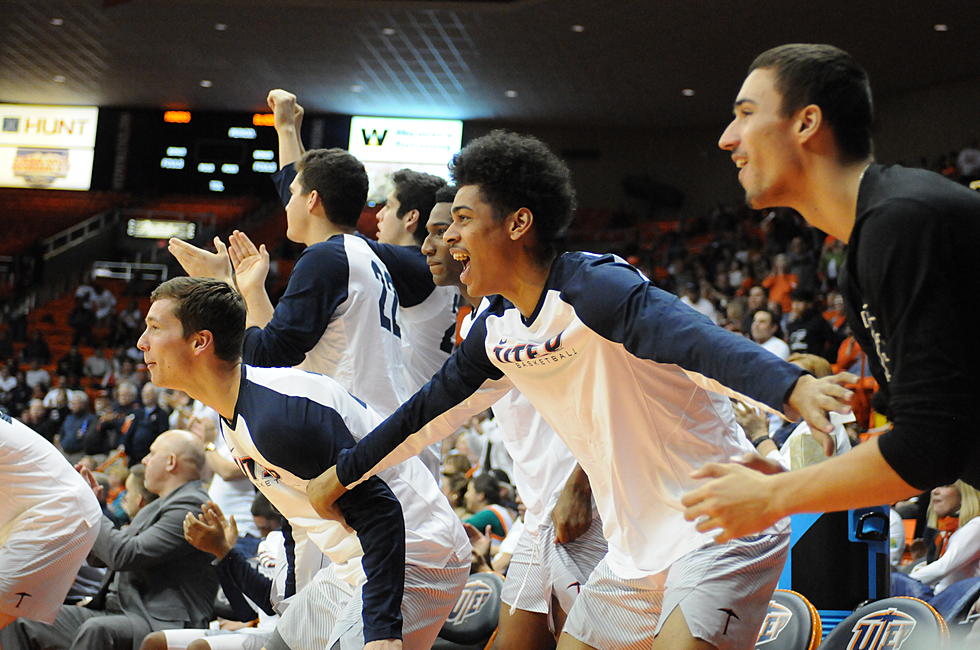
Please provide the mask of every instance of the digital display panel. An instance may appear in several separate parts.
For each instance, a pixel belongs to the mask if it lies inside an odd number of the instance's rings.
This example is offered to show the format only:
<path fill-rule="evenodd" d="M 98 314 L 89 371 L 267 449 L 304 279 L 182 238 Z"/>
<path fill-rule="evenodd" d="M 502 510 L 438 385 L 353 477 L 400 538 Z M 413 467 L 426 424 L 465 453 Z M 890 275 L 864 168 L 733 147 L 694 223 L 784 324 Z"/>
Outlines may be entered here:
<path fill-rule="evenodd" d="M 461 148 L 462 134 L 462 121 L 455 120 L 352 116 L 350 126 L 349 151 L 364 163 L 369 179 L 369 201 L 382 202 L 390 190 L 389 177 L 395 171 L 405 168 L 436 175 L 450 180 L 447 166 L 451 158 Z"/>
<path fill-rule="evenodd" d="M 99 110 L 95 107 L 12 104 L 0 104 L 0 186 L 6 187 L 73 190 L 88 190 L 91 186 L 95 144 Z"/>

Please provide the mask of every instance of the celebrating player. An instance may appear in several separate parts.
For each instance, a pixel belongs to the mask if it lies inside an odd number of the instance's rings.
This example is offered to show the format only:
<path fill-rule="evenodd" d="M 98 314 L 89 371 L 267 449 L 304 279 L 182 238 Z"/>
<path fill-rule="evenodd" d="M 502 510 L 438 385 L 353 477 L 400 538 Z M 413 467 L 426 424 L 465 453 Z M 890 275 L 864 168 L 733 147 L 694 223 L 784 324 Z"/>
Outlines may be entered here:
<path fill-rule="evenodd" d="M 368 432 L 381 418 L 329 377 L 287 368 L 258 368 L 241 363 L 246 308 L 240 296 L 226 282 L 184 277 L 167 280 L 153 292 L 146 329 L 139 342 L 154 384 L 184 391 L 221 414 L 221 430 L 233 455 L 244 473 L 290 522 L 297 545 L 310 538 L 333 562 L 290 602 L 276 631 L 289 648 L 330 648 L 338 639 L 372 648 L 401 647 L 403 615 L 406 648 L 429 648 L 459 594 L 468 573 L 470 548 L 464 530 L 429 474 L 416 458 L 351 491 L 325 519 L 317 515 L 306 498 L 306 483 L 335 462 L 337 452 Z"/>
<path fill-rule="evenodd" d="M 751 207 L 792 206 L 811 224 L 850 245 L 840 284 L 850 327 L 871 362 L 873 374 L 885 392 L 893 429 L 848 453 L 800 471 L 766 476 L 732 464 L 705 466 L 697 476 L 718 478 L 684 498 L 688 519 L 703 518 L 698 529 L 722 528 L 721 539 L 751 533 L 790 513 L 828 511 L 891 503 L 960 478 L 980 486 L 980 445 L 970 430 L 980 384 L 977 373 L 980 352 L 962 296 L 975 295 L 980 272 L 975 244 L 980 240 L 980 196 L 934 173 L 873 163 L 871 134 L 872 100 L 866 72 L 845 52 L 830 45 L 788 44 L 766 51 L 755 59 L 735 101 L 734 116 L 718 145 L 731 153 Z"/>
<path fill-rule="evenodd" d="M 745 648 L 753 643 L 786 555 L 788 539 L 783 521 L 757 537 L 718 544 L 684 520 L 678 498 L 697 484 L 688 474 L 706 459 L 723 460 L 753 448 L 735 423 L 729 396 L 764 404 L 768 410 L 794 407 L 822 431 L 829 427 L 825 411 L 844 406 L 851 394 L 834 380 L 816 380 L 745 339 L 722 329 L 650 284 L 638 271 L 614 257 L 572 252 L 556 256 L 556 244 L 571 219 L 575 199 L 566 166 L 538 140 L 500 131 L 473 141 L 453 159 L 452 172 L 460 187 L 453 205 L 453 225 L 443 234 L 455 258 L 465 265 L 460 278 L 472 296 L 494 295 L 464 341 L 431 382 L 355 447 L 341 451 L 337 465 L 307 486 L 318 510 L 368 475 L 417 452 L 428 442 L 448 434 L 467 416 L 488 406 L 516 386 L 563 439 L 589 477 L 610 549 L 591 575 L 569 613 L 559 648 L 630 648 L 655 646 Z"/>

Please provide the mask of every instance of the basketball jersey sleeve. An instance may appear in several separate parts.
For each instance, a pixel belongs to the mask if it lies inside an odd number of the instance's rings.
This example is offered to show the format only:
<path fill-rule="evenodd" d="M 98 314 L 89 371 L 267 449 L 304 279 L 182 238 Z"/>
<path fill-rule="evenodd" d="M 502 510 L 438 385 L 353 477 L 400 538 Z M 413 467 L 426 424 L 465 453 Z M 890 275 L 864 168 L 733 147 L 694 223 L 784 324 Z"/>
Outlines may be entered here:
<path fill-rule="evenodd" d="M 472 415 L 490 407 L 513 387 L 509 380 L 490 361 L 486 352 L 485 312 L 473 325 L 469 335 L 428 383 L 355 446 L 341 451 L 336 462 L 338 478 L 347 487 L 419 453 L 427 446 L 450 435 Z"/>
<path fill-rule="evenodd" d="M 342 236 L 309 246 L 300 256 L 289 278 L 286 289 L 275 308 L 272 318 L 264 328 L 252 327 L 246 331 L 242 359 L 248 364 L 263 367 L 293 366 L 302 362 L 306 354 L 318 343 L 337 309 L 348 297 L 349 266 Z"/>
<path fill-rule="evenodd" d="M 216 566 L 220 585 L 230 604 L 236 620 L 246 622 L 256 618 L 256 613 L 243 596 L 246 596 L 267 614 L 271 615 L 275 614 L 270 598 L 273 582 L 252 566 L 237 548 L 233 548 Z"/>
<path fill-rule="evenodd" d="M 290 163 L 272 174 L 271 178 L 275 186 L 281 201 L 284 207 L 288 203 L 291 197 L 291 193 L 289 187 L 292 182 L 295 178 L 297 174 L 294 163 Z"/>
<path fill-rule="evenodd" d="M 383 262 L 392 275 L 401 308 L 410 308 L 423 303 L 435 289 L 435 285 L 425 257 L 418 246 L 403 246 L 381 243 L 360 235 L 374 252 Z"/>
<path fill-rule="evenodd" d="M 764 407 L 768 411 L 781 412 L 788 394 L 803 370 L 785 362 L 750 340 L 721 328 L 671 294 L 656 287 L 631 266 L 614 255 L 566 254 L 562 264 L 564 278 L 558 280 L 562 299 L 571 305 L 582 322 L 602 337 L 621 344 L 634 356 L 666 364 L 676 364 L 701 388 Z"/>

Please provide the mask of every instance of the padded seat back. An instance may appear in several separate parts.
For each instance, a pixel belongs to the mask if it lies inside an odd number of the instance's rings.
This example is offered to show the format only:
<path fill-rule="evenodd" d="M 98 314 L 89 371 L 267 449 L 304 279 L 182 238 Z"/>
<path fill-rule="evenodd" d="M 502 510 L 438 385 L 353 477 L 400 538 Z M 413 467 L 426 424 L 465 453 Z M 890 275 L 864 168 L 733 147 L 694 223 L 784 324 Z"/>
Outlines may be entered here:
<path fill-rule="evenodd" d="M 919 599 L 904 596 L 883 599 L 862 606 L 841 622 L 827 637 L 820 650 L 940 650 L 946 647 L 949 635 L 947 626 L 941 615 L 929 604 Z"/>
<path fill-rule="evenodd" d="M 756 643 L 755 648 L 767 650 L 815 650 L 821 639 L 822 625 L 817 611 L 805 597 L 794 591 L 777 589 L 769 603 L 768 609 Z"/>
<path fill-rule="evenodd" d="M 440 631 L 439 638 L 450 643 L 434 646 L 450 648 L 485 644 L 497 627 L 501 602 L 503 580 L 499 575 L 492 573 L 478 573 L 470 576 L 457 602 Z"/>

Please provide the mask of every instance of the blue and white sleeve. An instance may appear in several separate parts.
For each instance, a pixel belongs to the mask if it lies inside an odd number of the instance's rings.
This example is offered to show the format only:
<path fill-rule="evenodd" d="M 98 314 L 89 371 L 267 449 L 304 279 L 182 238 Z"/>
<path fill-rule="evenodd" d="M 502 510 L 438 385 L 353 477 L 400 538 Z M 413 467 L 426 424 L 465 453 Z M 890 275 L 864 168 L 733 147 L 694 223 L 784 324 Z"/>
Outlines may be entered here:
<path fill-rule="evenodd" d="M 317 344 L 328 326 L 338 306 L 348 299 L 349 266 L 342 240 L 329 240 L 309 247 L 300 255 L 289 278 L 286 289 L 275 308 L 272 318 L 264 328 L 252 327 L 246 331 L 242 359 L 248 364 L 263 367 L 293 366 L 302 362 L 307 352 Z"/>
<path fill-rule="evenodd" d="M 420 452 L 429 445 L 450 435 L 471 416 L 490 407 L 512 388 L 511 382 L 488 359 L 485 349 L 486 328 L 484 315 L 475 322 L 468 336 L 427 384 L 368 435 L 351 448 L 341 450 L 337 460 L 337 472 L 340 482 L 349 487 Z"/>
<path fill-rule="evenodd" d="M 697 384 L 705 389 L 755 404 L 780 413 L 790 392 L 803 370 L 785 362 L 750 340 L 721 328 L 685 304 L 677 297 L 652 285 L 635 268 L 610 255 L 598 257 L 585 257 L 572 267 L 561 288 L 562 298 L 572 306 L 580 319 L 591 329 L 604 338 L 620 343 L 633 355 L 660 363 L 676 364 Z"/>

